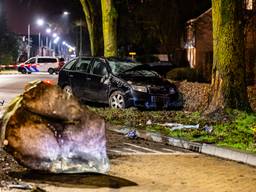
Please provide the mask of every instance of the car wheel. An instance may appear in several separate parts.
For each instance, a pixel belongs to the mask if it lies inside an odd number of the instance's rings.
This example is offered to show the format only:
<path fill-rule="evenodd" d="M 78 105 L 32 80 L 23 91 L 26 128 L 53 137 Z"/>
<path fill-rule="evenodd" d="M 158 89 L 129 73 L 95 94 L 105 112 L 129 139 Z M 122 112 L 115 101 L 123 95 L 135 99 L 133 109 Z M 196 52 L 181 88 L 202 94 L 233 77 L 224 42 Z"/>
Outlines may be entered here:
<path fill-rule="evenodd" d="M 63 89 L 64 91 L 65 92 L 66 92 L 68 96 L 69 99 L 72 95 L 73 97 L 73 92 L 71 86 L 67 85 L 66 86 L 65 85 Z"/>
<path fill-rule="evenodd" d="M 119 108 L 121 109 L 126 108 L 124 93 L 120 91 L 116 91 L 112 93 L 109 98 L 109 106 L 112 108 Z"/>
<path fill-rule="evenodd" d="M 22 68 L 21 71 L 22 74 L 26 74 L 27 72 L 25 68 Z"/>
<path fill-rule="evenodd" d="M 49 68 L 48 71 L 48 73 L 52 75 L 55 71 L 53 68 Z"/>

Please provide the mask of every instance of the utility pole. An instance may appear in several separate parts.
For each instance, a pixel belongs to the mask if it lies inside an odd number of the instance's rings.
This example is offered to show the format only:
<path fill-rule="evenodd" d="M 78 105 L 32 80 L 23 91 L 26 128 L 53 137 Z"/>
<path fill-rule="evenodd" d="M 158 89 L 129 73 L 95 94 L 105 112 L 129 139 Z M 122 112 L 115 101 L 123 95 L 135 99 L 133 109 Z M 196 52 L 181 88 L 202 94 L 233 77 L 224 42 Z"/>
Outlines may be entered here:
<path fill-rule="evenodd" d="M 40 57 L 41 55 L 41 33 L 39 31 L 38 36 L 38 42 L 39 48 L 39 52 L 38 53 Z"/>
<path fill-rule="evenodd" d="M 28 24 L 28 31 L 27 44 L 27 59 L 31 58 L 30 57 L 30 24 Z"/>
<path fill-rule="evenodd" d="M 82 56 L 82 20 L 80 17 L 80 47 L 79 56 Z"/>

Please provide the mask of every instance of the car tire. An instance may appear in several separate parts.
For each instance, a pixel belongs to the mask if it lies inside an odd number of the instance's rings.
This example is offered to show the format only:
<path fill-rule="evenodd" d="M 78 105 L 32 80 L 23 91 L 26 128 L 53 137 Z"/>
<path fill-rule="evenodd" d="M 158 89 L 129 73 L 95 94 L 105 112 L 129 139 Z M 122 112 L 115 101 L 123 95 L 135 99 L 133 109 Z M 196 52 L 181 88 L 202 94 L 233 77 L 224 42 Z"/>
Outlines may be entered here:
<path fill-rule="evenodd" d="M 55 71 L 53 68 L 49 68 L 48 71 L 48 73 L 52 75 Z"/>
<path fill-rule="evenodd" d="M 110 95 L 109 100 L 109 106 L 112 108 L 117 108 L 122 109 L 126 108 L 125 95 L 122 91 L 115 91 Z"/>
<path fill-rule="evenodd" d="M 22 74 L 26 74 L 27 72 L 28 71 L 24 68 L 23 68 L 20 70 Z"/>
<path fill-rule="evenodd" d="M 63 91 L 67 93 L 68 97 L 69 98 L 73 96 L 73 92 L 71 86 L 67 85 L 63 87 Z"/>

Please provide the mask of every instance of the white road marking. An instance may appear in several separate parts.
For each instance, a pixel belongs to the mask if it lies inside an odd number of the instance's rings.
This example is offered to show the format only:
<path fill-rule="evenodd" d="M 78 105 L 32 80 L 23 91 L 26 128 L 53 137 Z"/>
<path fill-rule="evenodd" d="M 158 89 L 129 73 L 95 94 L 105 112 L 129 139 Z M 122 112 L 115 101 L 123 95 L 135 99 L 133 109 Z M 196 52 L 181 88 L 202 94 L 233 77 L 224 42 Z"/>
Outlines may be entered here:
<path fill-rule="evenodd" d="M 171 149 L 165 148 L 161 148 L 161 150 L 171 152 L 176 153 L 176 151 Z"/>
<path fill-rule="evenodd" d="M 114 152 L 115 153 L 122 154 L 124 152 L 114 149 L 108 149 L 109 152 Z"/>
<path fill-rule="evenodd" d="M 121 149 L 123 149 L 123 150 L 132 152 L 137 153 L 141 153 L 141 151 L 136 150 L 129 148 L 125 147 Z"/>
<path fill-rule="evenodd" d="M 134 144 L 127 143 L 123 143 L 125 144 L 136 148 L 142 149 L 146 151 L 148 151 L 154 153 L 163 153 L 163 152 L 156 150 L 151 149 L 144 147 L 139 146 Z"/>
<path fill-rule="evenodd" d="M 158 149 L 160 150 L 157 150 L 145 147 L 139 146 L 135 144 L 129 143 L 122 143 L 126 145 L 127 146 L 122 146 L 122 148 L 115 149 L 108 149 L 108 152 L 111 152 L 120 155 L 198 155 L 198 153 L 188 152 L 176 151 L 172 149 L 171 149 L 164 147 Z"/>
<path fill-rule="evenodd" d="M 179 152 L 171 153 L 155 153 L 139 152 L 135 152 L 137 153 L 131 152 L 123 152 L 118 150 L 112 149 L 108 149 L 108 152 L 112 152 L 118 154 L 116 155 L 129 156 L 135 155 L 150 156 L 148 155 L 153 156 L 151 155 L 155 156 L 158 155 L 173 156 L 183 155 L 186 156 L 198 156 L 201 154 L 197 153 L 183 153 Z"/>

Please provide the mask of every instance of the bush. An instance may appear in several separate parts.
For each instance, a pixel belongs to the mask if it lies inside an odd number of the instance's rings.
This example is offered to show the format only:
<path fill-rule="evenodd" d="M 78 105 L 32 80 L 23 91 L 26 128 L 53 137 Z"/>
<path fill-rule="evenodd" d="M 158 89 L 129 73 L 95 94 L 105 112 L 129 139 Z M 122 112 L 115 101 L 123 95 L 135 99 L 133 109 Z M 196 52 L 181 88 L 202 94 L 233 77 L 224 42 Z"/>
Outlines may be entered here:
<path fill-rule="evenodd" d="M 206 81 L 203 77 L 197 70 L 190 68 L 175 68 L 167 73 L 166 77 L 169 79 L 177 81 L 182 81 L 187 80 L 189 82 L 206 82 Z"/>

